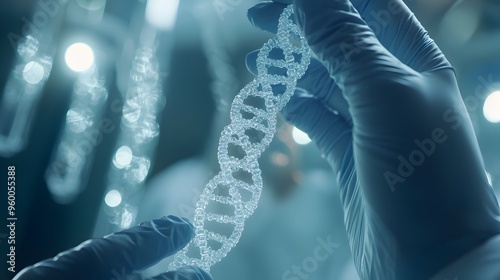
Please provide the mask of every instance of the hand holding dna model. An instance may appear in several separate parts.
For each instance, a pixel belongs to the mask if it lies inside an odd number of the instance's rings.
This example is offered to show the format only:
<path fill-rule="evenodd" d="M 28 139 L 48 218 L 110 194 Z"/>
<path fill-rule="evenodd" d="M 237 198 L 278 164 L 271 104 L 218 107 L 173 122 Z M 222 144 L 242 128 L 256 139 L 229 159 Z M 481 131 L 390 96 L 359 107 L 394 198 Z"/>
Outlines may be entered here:
<path fill-rule="evenodd" d="M 230 113 L 231 123 L 224 128 L 219 141 L 218 156 L 221 171 L 208 182 L 197 203 L 194 218 L 195 236 L 189 244 L 175 255 L 168 270 L 174 270 L 187 265 L 196 265 L 209 272 L 211 266 L 220 261 L 238 242 L 243 230 L 245 221 L 255 210 L 261 195 L 263 183 L 258 161 L 259 157 L 272 140 L 276 129 L 276 115 L 287 103 L 295 91 L 297 80 L 303 76 L 310 62 L 311 52 L 305 38 L 293 21 L 293 6 L 289 5 L 284 10 L 279 19 L 277 36 L 271 39 L 260 49 L 257 60 L 258 76 L 237 94 L 232 103 Z M 282 51 L 282 59 L 271 59 L 270 52 Z M 229 228 L 227 234 L 216 233 L 221 226 Z M 260 137 L 249 137 L 252 132 Z M 272 73 L 276 72 L 283 72 L 282 75 Z M 211 228 L 214 223 L 218 225 Z"/>

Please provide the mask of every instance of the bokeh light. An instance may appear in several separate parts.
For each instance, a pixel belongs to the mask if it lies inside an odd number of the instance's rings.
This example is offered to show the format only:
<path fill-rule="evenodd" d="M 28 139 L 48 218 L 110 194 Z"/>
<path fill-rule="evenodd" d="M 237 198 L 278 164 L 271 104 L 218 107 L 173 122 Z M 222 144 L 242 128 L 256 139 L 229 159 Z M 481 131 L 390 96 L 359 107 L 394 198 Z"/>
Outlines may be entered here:
<path fill-rule="evenodd" d="M 273 163 L 274 164 L 281 167 L 285 167 L 289 164 L 290 160 L 290 158 L 285 153 L 279 152 L 275 152 L 271 154 L 271 159 Z"/>
<path fill-rule="evenodd" d="M 133 156 L 131 148 L 127 146 L 121 146 L 116 152 L 115 156 L 113 159 L 113 163 L 117 168 L 121 169 L 127 166 L 131 163 Z"/>
<path fill-rule="evenodd" d="M 25 66 L 23 70 L 23 77 L 26 82 L 34 85 L 39 83 L 43 78 L 45 74 L 45 70 L 41 64 L 35 61 L 29 61 Z"/>
<path fill-rule="evenodd" d="M 179 4 L 180 0 L 148 0 L 146 8 L 146 19 L 150 25 L 157 28 L 161 30 L 168 30 L 172 29 L 175 24 Z"/>
<path fill-rule="evenodd" d="M 84 43 L 74 43 L 68 47 L 65 53 L 65 62 L 69 68 L 76 72 L 82 72 L 88 70 L 94 63 L 94 52 L 90 46 Z"/>
<path fill-rule="evenodd" d="M 122 199 L 122 197 L 119 191 L 115 190 L 111 190 L 106 194 L 105 199 L 105 204 L 112 208 L 117 206 L 121 203 Z"/>
<path fill-rule="evenodd" d="M 311 140 L 308 135 L 304 132 L 295 127 L 294 127 L 292 131 L 292 136 L 295 142 L 300 145 L 306 145 L 310 143 L 311 141 Z"/>
<path fill-rule="evenodd" d="M 485 101 L 483 109 L 483 113 L 485 117 L 489 122 L 496 123 L 500 122 L 500 91 L 495 91 L 488 96 Z"/>

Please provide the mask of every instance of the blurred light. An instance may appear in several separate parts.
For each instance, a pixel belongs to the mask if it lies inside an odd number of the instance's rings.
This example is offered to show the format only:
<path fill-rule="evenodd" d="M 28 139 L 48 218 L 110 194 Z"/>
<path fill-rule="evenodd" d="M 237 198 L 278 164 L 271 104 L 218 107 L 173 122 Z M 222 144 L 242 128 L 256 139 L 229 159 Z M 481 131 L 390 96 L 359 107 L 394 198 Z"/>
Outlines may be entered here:
<path fill-rule="evenodd" d="M 24 38 L 24 40 L 18 46 L 17 51 L 20 56 L 25 59 L 29 59 L 36 55 L 38 51 L 39 47 L 39 42 L 37 39 L 30 35 L 29 35 Z"/>
<path fill-rule="evenodd" d="M 33 61 L 29 61 L 25 66 L 23 70 L 23 77 L 26 82 L 30 84 L 38 84 L 43 78 L 45 74 L 45 72 L 43 67 L 40 63 Z"/>
<path fill-rule="evenodd" d="M 490 173 L 486 172 L 487 180 L 490 186 L 492 186 L 492 178 Z"/>
<path fill-rule="evenodd" d="M 72 169 L 63 163 L 56 163 L 51 166 L 51 171 L 57 173 L 55 176 L 46 176 L 47 187 L 54 201 L 60 204 L 65 205 L 71 204 L 78 196 L 81 190 L 79 183 L 79 179 L 74 177 L 64 178 L 63 175 L 65 171 L 72 172 L 67 170 Z M 75 162 L 79 162 L 76 159 Z"/>
<path fill-rule="evenodd" d="M 295 142 L 300 145 L 305 145 L 310 143 L 311 141 L 311 140 L 306 133 L 302 131 L 295 127 L 294 127 L 292 131 L 292 136 Z"/>
<path fill-rule="evenodd" d="M 127 166 L 131 163 L 133 157 L 132 150 L 127 146 L 121 146 L 117 151 L 113 160 L 113 164 L 118 168 L 121 169 Z"/>
<path fill-rule="evenodd" d="M 500 91 L 495 91 L 488 96 L 485 101 L 483 109 L 483 113 L 485 117 L 489 122 L 496 123 L 500 122 Z"/>
<path fill-rule="evenodd" d="M 94 11 L 103 9 L 105 7 L 106 1 L 107 0 L 76 0 L 76 3 L 81 7 L 90 11 Z"/>
<path fill-rule="evenodd" d="M 112 190 L 108 192 L 105 197 L 105 202 L 108 206 L 113 208 L 114 207 L 118 206 L 121 202 L 122 201 L 122 197 L 119 191 L 115 190 Z"/>
<path fill-rule="evenodd" d="M 79 107 L 75 108 L 72 108 L 68 110 L 66 117 L 66 123 L 68 128 L 72 131 L 76 133 L 80 133 L 88 129 L 93 123 L 93 121 L 91 117 L 91 112 L 88 111 L 90 110 L 85 110 L 82 108 L 77 108 Z"/>
<path fill-rule="evenodd" d="M 288 165 L 290 161 L 289 157 L 285 154 L 280 152 L 273 152 L 271 156 L 272 163 L 278 166 L 284 167 Z"/>
<path fill-rule="evenodd" d="M 146 8 L 146 19 L 149 24 L 161 30 L 171 30 L 174 26 L 177 14 L 179 4 L 180 0 L 148 0 Z"/>
<path fill-rule="evenodd" d="M 119 226 L 123 229 L 128 228 L 131 226 L 134 219 L 134 213 L 128 210 L 127 207 L 126 207 L 121 214 L 121 221 Z"/>
<path fill-rule="evenodd" d="M 147 176 L 149 172 L 150 164 L 150 160 L 146 158 L 140 157 L 136 157 L 131 163 L 130 165 L 125 172 L 124 177 L 129 183 L 135 184 L 139 184 L 143 182 Z"/>
<path fill-rule="evenodd" d="M 481 20 L 481 13 L 479 9 L 478 10 L 479 5 L 473 5 L 474 1 L 469 3 L 465 2 L 463 3 L 465 4 L 456 6 L 448 11 L 441 20 L 440 30 L 441 34 L 440 35 L 454 42 L 454 44 L 459 45 L 469 41 L 479 27 Z"/>
<path fill-rule="evenodd" d="M 94 61 L 94 53 L 91 47 L 86 44 L 82 43 L 76 43 L 69 46 L 65 53 L 65 60 L 68 67 L 74 71 L 78 72 L 82 72 L 87 70 L 93 65 Z"/>

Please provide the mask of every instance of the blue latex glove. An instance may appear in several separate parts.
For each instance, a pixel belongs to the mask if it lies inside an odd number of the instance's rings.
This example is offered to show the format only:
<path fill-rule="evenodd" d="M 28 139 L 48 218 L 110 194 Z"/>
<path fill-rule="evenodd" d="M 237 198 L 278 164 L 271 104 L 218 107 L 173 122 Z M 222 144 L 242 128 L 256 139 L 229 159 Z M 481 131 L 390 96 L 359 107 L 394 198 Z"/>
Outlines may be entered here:
<path fill-rule="evenodd" d="M 362 279 L 427 279 L 444 267 L 500 232 L 500 213 L 495 195 L 488 183 L 476 138 L 460 94 L 452 67 L 405 4 L 400 0 L 295 0 L 296 19 L 316 56 L 303 78 L 298 82 L 298 90 L 283 112 L 286 119 L 308 134 L 323 153 L 337 175 L 345 216 L 345 224 L 356 267 Z M 249 10 L 248 15 L 253 25 L 267 31 L 276 32 L 279 15 L 289 0 L 260 3 Z M 257 74 L 255 65 L 256 51 L 247 55 L 247 66 L 252 73 Z"/>
<path fill-rule="evenodd" d="M 212 280 L 208 273 L 196 267 L 187 267 L 150 278 L 143 277 L 138 272 L 155 264 L 164 258 L 175 253 L 186 245 L 194 235 L 194 228 L 187 220 L 172 216 L 167 216 L 159 219 L 153 220 L 120 232 L 114 233 L 103 238 L 89 240 L 72 249 L 59 254 L 54 258 L 42 261 L 21 271 L 13 280 L 79 280 L 110 280 L 139 279 L 144 280 L 148 279 L 155 280 Z"/>

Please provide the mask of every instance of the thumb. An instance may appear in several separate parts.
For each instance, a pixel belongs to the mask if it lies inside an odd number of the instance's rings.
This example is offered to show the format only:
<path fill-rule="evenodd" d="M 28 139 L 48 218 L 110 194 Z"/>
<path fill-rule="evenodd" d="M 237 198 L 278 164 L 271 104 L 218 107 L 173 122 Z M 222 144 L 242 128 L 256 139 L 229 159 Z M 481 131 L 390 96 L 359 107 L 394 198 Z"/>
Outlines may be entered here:
<path fill-rule="evenodd" d="M 403 64 L 382 45 L 370 28 L 358 13 L 349 0 L 295 0 L 295 12 L 297 23 L 304 33 L 310 47 L 327 69 L 331 76 L 343 91 L 348 87 L 361 85 L 366 82 L 375 79 L 382 74 L 390 72 L 393 77 L 396 73 L 405 74 L 410 68 Z"/>
<path fill-rule="evenodd" d="M 15 280 L 42 279 L 58 280 L 69 279 L 112 279 L 117 275 L 128 275 L 135 271 L 140 271 L 158 262 L 167 256 L 172 254 L 183 248 L 190 240 L 194 234 L 193 226 L 186 220 L 173 216 L 168 216 L 162 218 L 143 223 L 141 225 L 100 238 L 86 241 L 74 248 L 59 254 L 54 258 L 42 261 L 22 271 L 16 276 Z"/>

